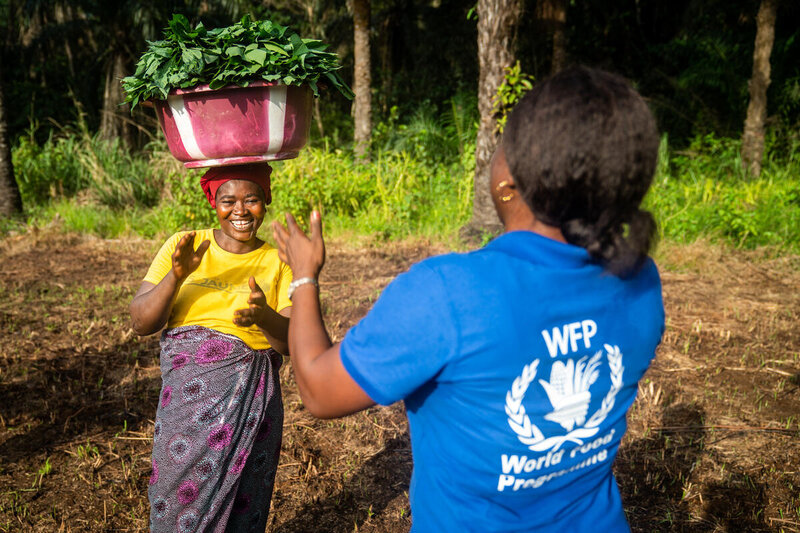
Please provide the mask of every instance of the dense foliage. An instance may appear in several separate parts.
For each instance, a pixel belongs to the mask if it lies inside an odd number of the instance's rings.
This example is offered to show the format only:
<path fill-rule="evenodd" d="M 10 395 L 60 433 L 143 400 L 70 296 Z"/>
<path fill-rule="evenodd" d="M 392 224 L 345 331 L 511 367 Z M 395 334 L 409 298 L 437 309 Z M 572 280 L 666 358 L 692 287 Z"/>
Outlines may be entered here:
<path fill-rule="evenodd" d="M 141 102 L 152 98 L 165 99 L 171 89 L 193 87 L 199 84 L 208 84 L 212 90 L 232 84 L 243 86 L 256 79 L 290 85 L 308 84 L 315 95 L 319 94 L 318 85 L 322 77 L 351 99 L 352 93 L 336 71 L 341 68 L 336 54 L 324 51 L 328 46 L 318 40 L 303 39 L 286 27 L 276 24 L 269 20 L 253 21 L 246 14 L 238 23 L 222 28 L 207 29 L 201 22 L 193 29 L 184 15 L 174 15 L 164 33 L 164 39 L 152 42 L 137 64 L 135 73 L 122 81 L 127 101 L 134 107 Z"/>
<path fill-rule="evenodd" d="M 437 116 L 433 109 L 422 109 L 404 126 L 391 121 L 377 125 L 373 160 L 368 163 L 358 162 L 351 153 L 326 144 L 305 148 L 299 158 L 274 164 L 272 215 L 277 218 L 289 210 L 302 220 L 314 207 L 323 209 L 327 234 L 364 234 L 393 239 L 416 234 L 450 242 L 471 216 L 474 164 L 474 121 L 461 107 L 464 99 L 453 99 L 449 115 Z M 198 185 L 203 169 L 187 170 L 172 157 L 160 139 L 139 155 L 131 155 L 114 142 L 103 141 L 80 129 L 65 131 L 37 145 L 32 132 L 17 145 L 13 155 L 29 216 L 29 224 L 42 225 L 56 221 L 68 230 L 93 233 L 106 237 L 130 234 L 161 238 L 178 229 L 214 226 L 215 217 Z M 644 204 L 656 217 L 661 238 L 687 243 L 703 238 L 747 249 L 765 245 L 800 254 L 800 136 L 795 132 L 769 136 L 764 168 L 760 179 L 744 181 L 738 141 L 708 135 L 696 137 L 687 148 L 672 148 L 666 136 L 662 139 L 658 173 Z"/>
<path fill-rule="evenodd" d="M 126 0 L 116 4 L 79 0 L 66 7 L 44 2 L 0 2 L 6 33 L 2 56 L 15 165 L 28 219 L 33 225 L 59 221 L 67 228 L 112 236 L 127 232 L 153 236 L 176 228 L 212 224 L 213 218 L 197 188 L 199 171 L 186 171 L 164 151 L 163 140 L 150 138 L 158 129 L 151 110 L 139 106 L 132 118 L 140 132 L 131 152 L 118 141 L 104 141 L 97 135 L 105 83 L 118 83 L 111 69 L 111 50 L 125 54 L 129 74 L 149 38 L 153 43 L 138 73 L 160 77 L 147 88 L 160 98 L 172 82 L 190 85 L 200 80 L 199 68 L 215 64 L 213 75 L 261 68 L 261 60 L 309 63 L 312 56 L 332 57 L 317 42 L 290 38 L 286 25 L 331 44 L 343 66 L 329 74 L 347 79 L 352 71 L 352 21 L 344 3 L 331 0 L 267 0 L 263 2 Z M 587 0 L 567 3 L 566 50 L 570 62 L 590 64 L 618 72 L 632 80 L 654 110 L 664 137 L 660 170 L 646 204 L 655 212 L 663 238 L 688 241 L 705 236 L 743 247 L 769 245 L 800 252 L 800 181 L 800 2 L 780 2 L 771 61 L 772 77 L 768 95 L 767 144 L 762 178 L 746 182 L 738 153 L 752 60 L 757 3 L 750 0 L 656 0 L 645 2 Z M 324 209 L 329 230 L 352 230 L 392 237 L 416 233 L 439 234 L 446 240 L 469 218 L 477 111 L 476 20 L 468 16 L 473 5 L 455 0 L 372 0 L 373 126 L 370 163 L 356 164 L 351 155 L 352 125 L 349 102 L 334 91 L 323 91 L 317 104 L 310 147 L 296 160 L 277 164 L 274 176 L 275 213 L 287 209 L 300 213 L 318 205 Z M 519 62 L 498 101 L 498 112 L 527 85 L 521 80 L 540 80 L 549 74 L 553 27 L 539 10 L 543 2 L 527 0 L 516 43 Z M 287 42 L 269 41 L 292 57 L 271 49 L 236 45 L 227 41 L 194 43 L 235 21 L 254 39 L 267 27 L 258 20 L 271 20 L 270 31 L 283 32 Z M 186 15 L 170 24 L 171 38 L 155 41 L 170 12 Z M 245 80 L 236 74 L 213 85 Z M 147 97 L 141 84 L 137 103 Z M 325 73 L 318 81 L 333 83 Z"/>
<path fill-rule="evenodd" d="M 48 2 L 0 2 L 0 20 L 5 32 L 3 66 L 9 105 L 8 120 L 13 139 L 23 135 L 32 119 L 43 125 L 36 134 L 39 141 L 46 139 L 51 124 L 70 124 L 81 107 L 93 132 L 100 121 L 105 83 L 116 79 L 110 69 L 110 49 L 124 53 L 127 75 L 131 74 L 148 40 L 157 40 L 171 13 L 183 13 L 193 26 L 201 22 L 207 28 L 228 26 L 250 12 L 252 20 L 267 19 L 296 30 L 300 35 L 324 40 L 337 53 L 342 63 L 341 77 L 349 83 L 353 64 L 353 25 L 344 2 L 329 0 L 265 0 L 260 2 L 126 0 L 119 2 L 77 0 L 68 4 Z M 751 74 L 757 3 L 751 0 L 651 0 L 643 3 L 626 0 L 589 0 L 566 3 L 566 51 L 569 62 L 602 67 L 623 74 L 634 82 L 656 112 L 661 130 L 669 134 L 673 146 L 686 147 L 698 134 L 735 138 L 740 136 L 747 100 L 747 83 Z M 423 104 L 444 112 L 452 95 L 465 91 L 477 95 L 478 72 L 476 19 L 468 16 L 475 3 L 456 0 L 372 0 L 371 28 L 374 122 L 386 121 L 393 108 L 397 108 L 402 124 Z M 797 128 L 800 114 L 800 2 L 781 2 L 776 25 L 768 103 L 769 125 L 780 123 Z M 549 75 L 553 26 L 540 12 L 542 1 L 526 0 L 515 50 L 523 71 L 540 80 Z M 350 102 L 331 91 L 319 98 L 320 121 L 313 126 L 338 145 L 351 142 Z M 151 110 L 137 111 L 132 118 L 148 132 L 156 128 Z M 141 134 L 137 148 L 148 139 Z"/>
<path fill-rule="evenodd" d="M 740 142 L 708 135 L 696 137 L 687 149 L 670 151 L 666 138 L 662 139 L 659 171 L 644 204 L 655 214 L 662 237 L 679 242 L 691 242 L 702 238 L 729 243 L 734 246 L 748 248 L 764 245 L 800 252 L 800 137 L 795 136 L 789 149 L 773 141 L 768 145 L 764 169 L 759 180 L 744 180 L 744 171 L 739 153 Z"/>

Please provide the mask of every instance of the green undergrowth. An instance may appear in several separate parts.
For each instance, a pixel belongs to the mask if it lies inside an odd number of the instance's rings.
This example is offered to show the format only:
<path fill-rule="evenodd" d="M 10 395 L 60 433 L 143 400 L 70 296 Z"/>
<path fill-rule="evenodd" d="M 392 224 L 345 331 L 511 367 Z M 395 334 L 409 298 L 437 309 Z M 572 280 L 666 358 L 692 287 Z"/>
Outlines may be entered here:
<path fill-rule="evenodd" d="M 645 207 L 652 211 L 658 222 L 660 236 L 665 239 L 686 243 L 701 239 L 749 249 L 761 246 L 772 246 L 796 253 L 800 251 L 800 140 L 793 146 L 781 146 L 782 153 L 778 153 L 775 145 L 767 152 L 760 178 L 752 179 L 744 173 L 739 153 L 739 141 L 703 137 L 695 140 L 687 150 L 670 152 L 665 137 L 662 141 L 659 168 L 653 185 L 645 200 Z"/>
<path fill-rule="evenodd" d="M 181 229 L 215 226 L 215 217 L 199 187 L 202 170 L 187 170 L 168 154 L 161 139 L 135 155 L 83 131 L 74 131 L 36 145 L 31 134 L 16 145 L 13 156 L 29 226 L 51 226 L 110 238 L 128 235 L 159 238 Z M 383 147 L 374 149 L 370 162 L 357 161 L 351 153 L 324 145 L 305 148 L 297 159 L 275 163 L 272 175 L 273 202 L 267 219 L 282 218 L 282 212 L 293 212 L 303 224 L 312 208 L 321 208 L 328 236 L 393 240 L 417 236 L 445 243 L 457 241 L 458 230 L 470 220 L 472 200 L 473 146 L 453 147 L 450 157 L 430 157 L 418 146 L 413 150 Z M 747 249 L 765 246 L 792 253 L 800 253 L 800 140 L 784 138 L 780 144 L 770 138 L 761 177 L 752 180 L 742 171 L 738 141 L 702 136 L 684 150 L 671 150 L 666 137 L 662 141 L 659 169 L 644 206 L 655 214 L 662 240 L 686 243 L 700 240 Z M 12 231 L 14 226 L 6 223 L 0 231 Z"/>
<path fill-rule="evenodd" d="M 367 162 L 358 162 L 351 154 L 336 150 L 307 147 L 299 158 L 275 163 L 271 179 L 273 200 L 267 217 L 282 219 L 285 212 L 292 212 L 304 226 L 311 210 L 317 208 L 323 212 L 326 231 L 332 235 L 369 235 L 388 240 L 417 235 L 450 239 L 468 221 L 471 210 L 474 163 L 466 156 L 451 164 L 432 165 L 403 152 L 386 151 Z M 200 188 L 201 170 L 188 170 L 173 160 L 168 153 L 157 146 L 133 159 L 105 167 L 99 157 L 90 156 L 100 164 L 88 169 L 75 159 L 87 159 L 99 140 L 48 140 L 43 147 L 32 147 L 25 141 L 19 145 L 14 154 L 28 224 L 36 227 L 57 226 L 69 231 L 89 233 L 108 238 L 130 235 L 161 237 L 181 229 L 207 227 L 217 224 L 215 216 Z M 140 183 L 149 188 L 147 197 L 157 199 L 148 203 L 136 201 L 122 185 L 107 195 L 106 180 L 97 180 L 93 172 L 106 176 L 119 175 L 123 186 L 134 167 L 141 174 Z"/>

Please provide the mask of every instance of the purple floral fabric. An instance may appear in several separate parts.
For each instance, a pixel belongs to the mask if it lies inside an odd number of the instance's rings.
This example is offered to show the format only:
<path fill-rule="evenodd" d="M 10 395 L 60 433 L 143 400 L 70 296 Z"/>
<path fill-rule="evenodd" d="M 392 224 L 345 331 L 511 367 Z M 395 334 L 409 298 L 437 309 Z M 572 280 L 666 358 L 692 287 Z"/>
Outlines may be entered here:
<path fill-rule="evenodd" d="M 162 386 L 155 422 L 151 474 L 148 491 L 151 506 L 150 532 L 264 532 L 268 515 L 281 444 L 283 411 L 278 372 L 283 357 L 273 350 L 253 350 L 238 338 L 199 326 L 184 326 L 165 331 L 161 339 L 161 362 Z"/>

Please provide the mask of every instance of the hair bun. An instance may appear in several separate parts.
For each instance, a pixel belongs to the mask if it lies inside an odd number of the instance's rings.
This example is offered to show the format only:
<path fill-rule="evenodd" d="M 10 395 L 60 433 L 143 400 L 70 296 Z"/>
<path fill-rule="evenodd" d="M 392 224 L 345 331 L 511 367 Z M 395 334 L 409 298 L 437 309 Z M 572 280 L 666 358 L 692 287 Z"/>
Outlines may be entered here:
<path fill-rule="evenodd" d="M 638 270 L 646 257 L 646 250 L 650 249 L 656 234 L 655 220 L 649 212 L 637 208 L 625 221 L 613 223 L 591 222 L 581 219 L 570 219 L 561 224 L 560 228 L 566 240 L 571 243 L 585 248 L 590 255 L 601 262 L 611 273 L 623 277 Z"/>

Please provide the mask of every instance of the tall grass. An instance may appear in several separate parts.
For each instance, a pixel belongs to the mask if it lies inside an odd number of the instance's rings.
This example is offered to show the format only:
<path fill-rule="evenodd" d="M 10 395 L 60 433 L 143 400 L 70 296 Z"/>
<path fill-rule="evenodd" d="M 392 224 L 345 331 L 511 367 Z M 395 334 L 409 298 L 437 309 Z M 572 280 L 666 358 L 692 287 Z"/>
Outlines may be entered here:
<path fill-rule="evenodd" d="M 450 108 L 439 112 L 427 107 L 403 123 L 396 114 L 375 128 L 371 161 L 357 161 L 350 152 L 323 144 L 305 148 L 297 159 L 274 163 L 272 216 L 290 211 L 303 221 L 313 207 L 323 210 L 327 233 L 367 234 L 387 240 L 417 234 L 450 241 L 470 218 L 473 188 L 475 119 L 470 102 L 455 97 Z M 203 170 L 189 171 L 171 157 L 160 139 L 140 153 L 130 153 L 114 142 L 104 141 L 78 127 L 53 136 L 37 145 L 31 135 L 21 138 L 13 150 L 13 159 L 30 225 L 60 224 L 66 229 L 112 237 L 129 234 L 159 237 L 180 229 L 214 226 L 216 219 L 198 185 Z M 752 181 L 744 174 L 739 156 L 739 141 L 700 136 L 685 150 L 671 150 L 666 136 L 661 140 L 659 168 L 644 205 L 655 213 L 662 239 L 689 242 L 702 238 L 748 248 L 765 245 L 800 253 L 800 137 L 784 131 L 781 136 L 770 136 L 761 177 Z"/>
<path fill-rule="evenodd" d="M 793 150 L 779 153 L 774 144 L 767 151 L 761 175 L 758 179 L 751 179 L 745 174 L 739 153 L 740 141 L 706 136 L 697 138 L 686 151 L 670 151 L 666 136 L 661 141 L 659 168 L 653 185 L 645 200 L 646 207 L 652 210 L 659 224 L 659 230 L 663 238 L 685 242 L 695 241 L 700 237 L 729 243 L 735 246 L 751 248 L 763 245 L 771 245 L 800 252 L 800 152 L 800 145 L 795 145 Z"/>
<path fill-rule="evenodd" d="M 413 157 L 406 152 L 380 151 L 369 164 L 360 163 L 341 151 L 312 148 L 297 159 L 277 164 L 273 173 L 273 195 L 276 210 L 291 212 L 303 217 L 316 207 L 322 208 L 329 225 L 338 226 L 342 229 L 362 233 L 374 233 L 385 237 L 406 236 L 412 234 L 435 234 L 452 235 L 467 221 L 471 212 L 473 166 L 465 159 L 449 164 L 435 164 Z"/>
<path fill-rule="evenodd" d="M 75 128 L 65 129 L 57 137 L 52 133 L 42 145 L 36 144 L 33 126 L 26 136 L 22 137 L 12 153 L 12 159 L 24 205 L 38 206 L 59 198 L 69 197 L 82 192 L 85 199 L 112 208 L 122 208 L 134 206 L 151 207 L 158 202 L 160 191 L 149 167 L 149 158 L 131 153 L 123 147 L 118 139 L 109 142 L 89 133 L 84 123 L 80 122 Z"/>

